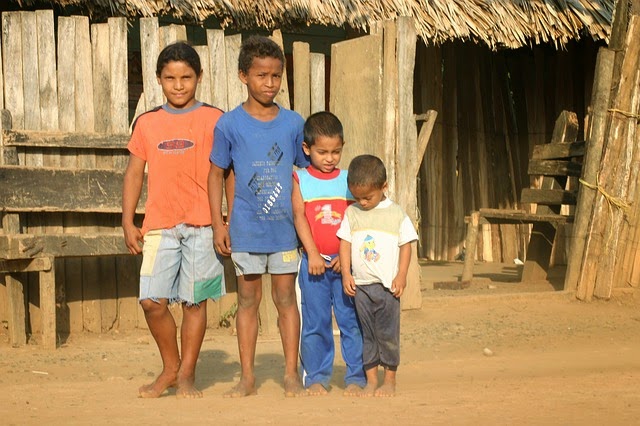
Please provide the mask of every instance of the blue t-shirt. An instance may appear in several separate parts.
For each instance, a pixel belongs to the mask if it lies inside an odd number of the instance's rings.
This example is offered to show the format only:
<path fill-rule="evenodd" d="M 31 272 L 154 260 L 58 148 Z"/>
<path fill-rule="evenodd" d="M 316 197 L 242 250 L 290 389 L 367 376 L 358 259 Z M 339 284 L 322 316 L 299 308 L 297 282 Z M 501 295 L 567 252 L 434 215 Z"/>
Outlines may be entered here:
<path fill-rule="evenodd" d="M 217 166 L 224 169 L 233 166 L 235 174 L 235 192 L 229 227 L 232 250 L 236 252 L 271 253 L 295 249 L 298 245 L 293 219 L 291 199 L 293 166 L 306 167 L 309 163 L 302 150 L 304 120 L 299 114 L 281 107 L 277 116 L 272 121 L 264 122 L 253 118 L 240 105 L 220 118 L 215 128 L 214 135 L 215 142 L 209 160 Z"/>

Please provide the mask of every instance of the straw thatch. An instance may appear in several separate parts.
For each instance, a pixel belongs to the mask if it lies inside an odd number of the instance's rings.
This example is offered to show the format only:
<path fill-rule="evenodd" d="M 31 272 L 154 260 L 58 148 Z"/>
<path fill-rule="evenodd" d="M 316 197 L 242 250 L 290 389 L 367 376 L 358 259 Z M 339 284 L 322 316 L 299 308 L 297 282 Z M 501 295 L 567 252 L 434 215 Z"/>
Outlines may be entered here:
<path fill-rule="evenodd" d="M 111 16 L 145 16 L 168 15 L 189 21 L 201 22 L 210 17 L 216 17 L 224 28 L 229 27 L 237 29 L 262 28 L 268 29 L 285 28 L 307 24 L 346 26 L 366 31 L 374 22 L 404 16 L 414 16 L 417 33 L 426 43 L 439 44 L 448 40 L 461 39 L 484 43 L 494 49 L 502 47 L 513 48 L 546 42 L 561 46 L 573 39 L 589 36 L 595 40 L 608 40 L 610 31 L 614 1 L 610 0 L 91 0 L 10 0 L 14 3 L 29 6 L 39 6 L 55 4 L 59 6 L 74 6 L 94 17 Z"/>

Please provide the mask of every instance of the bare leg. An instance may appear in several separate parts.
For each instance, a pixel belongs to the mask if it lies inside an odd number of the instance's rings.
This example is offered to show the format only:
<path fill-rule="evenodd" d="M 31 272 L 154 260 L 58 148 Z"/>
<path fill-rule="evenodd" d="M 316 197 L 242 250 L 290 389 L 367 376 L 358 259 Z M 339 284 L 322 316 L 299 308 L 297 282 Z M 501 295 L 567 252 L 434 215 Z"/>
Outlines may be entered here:
<path fill-rule="evenodd" d="M 378 378 L 377 376 L 378 370 L 377 366 L 364 371 L 367 379 L 367 383 L 361 392 L 360 396 L 365 397 L 370 397 L 374 396 L 378 383 Z"/>
<path fill-rule="evenodd" d="M 151 333 L 157 344 L 163 363 L 163 370 L 153 382 L 139 388 L 139 396 L 145 398 L 158 398 L 166 389 L 175 385 L 180 364 L 180 357 L 177 344 L 176 335 L 176 325 L 173 317 L 168 309 L 168 299 L 161 299 L 157 302 L 147 299 L 140 302 L 144 311 L 145 317 Z"/>
<path fill-rule="evenodd" d="M 396 371 L 389 370 L 388 368 L 385 368 L 383 384 L 375 391 L 375 397 L 391 397 L 395 396 L 396 386 Z"/>
<path fill-rule="evenodd" d="M 181 328 L 181 363 L 176 382 L 177 386 L 176 395 L 179 398 L 201 398 L 203 393 L 194 387 L 196 365 L 206 330 L 206 299 L 199 306 L 193 305 L 189 306 L 185 303 L 182 304 L 183 318 Z"/>
<path fill-rule="evenodd" d="M 255 355 L 258 331 L 258 310 L 262 294 L 262 279 L 261 275 L 247 275 L 243 276 L 238 276 L 238 307 L 236 319 L 237 336 L 241 369 L 241 377 L 239 382 L 231 389 L 224 394 L 224 397 L 242 397 L 256 394 L 254 369 Z"/>
<path fill-rule="evenodd" d="M 295 286 L 295 274 L 274 274 L 271 276 L 272 282 L 272 297 L 278 312 L 278 324 L 282 342 L 285 361 L 285 371 L 284 380 L 285 396 L 290 397 L 301 396 L 306 394 L 297 369 L 300 333 L 300 317 L 296 301 Z"/>

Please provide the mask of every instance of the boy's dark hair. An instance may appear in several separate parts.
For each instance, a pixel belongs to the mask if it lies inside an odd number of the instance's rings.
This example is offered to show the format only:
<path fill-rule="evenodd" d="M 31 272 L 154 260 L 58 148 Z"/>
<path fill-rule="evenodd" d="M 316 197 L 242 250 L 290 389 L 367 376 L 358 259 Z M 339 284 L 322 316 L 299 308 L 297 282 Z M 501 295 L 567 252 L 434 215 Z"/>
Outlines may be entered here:
<path fill-rule="evenodd" d="M 309 147 L 315 144 L 315 139 L 321 136 L 330 137 L 338 137 L 343 141 L 343 126 L 339 119 L 333 114 L 327 111 L 321 111 L 310 115 L 305 122 L 304 127 L 304 140 Z"/>
<path fill-rule="evenodd" d="M 358 187 L 363 186 L 371 186 L 378 189 L 382 188 L 387 181 L 386 169 L 381 159 L 372 155 L 365 154 L 354 157 L 351 162 L 348 169 L 347 183 L 350 186 Z"/>
<path fill-rule="evenodd" d="M 162 71 L 166 64 L 170 62 L 179 61 L 184 62 L 190 66 L 195 72 L 197 76 L 200 76 L 202 69 L 200 57 L 194 48 L 184 41 L 180 41 L 167 45 L 160 53 L 157 60 L 156 76 L 160 77 Z"/>
<path fill-rule="evenodd" d="M 249 37 L 242 42 L 238 60 L 238 69 L 245 74 L 247 74 L 252 64 L 253 59 L 257 57 L 262 58 L 270 57 L 280 60 L 284 70 L 285 63 L 285 59 L 283 51 L 277 43 L 267 37 L 254 35 Z"/>

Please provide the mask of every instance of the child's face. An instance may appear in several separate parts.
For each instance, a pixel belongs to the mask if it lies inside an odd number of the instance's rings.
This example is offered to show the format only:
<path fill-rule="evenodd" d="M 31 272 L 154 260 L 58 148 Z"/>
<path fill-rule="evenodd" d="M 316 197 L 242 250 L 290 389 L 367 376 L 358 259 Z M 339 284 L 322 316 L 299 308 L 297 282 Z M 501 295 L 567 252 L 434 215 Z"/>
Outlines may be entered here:
<path fill-rule="evenodd" d="M 183 61 L 171 61 L 164 65 L 160 75 L 157 79 L 162 88 L 164 94 L 167 99 L 167 103 L 171 108 L 178 109 L 185 109 L 193 106 L 196 102 L 195 96 L 198 83 L 200 82 L 202 75 L 198 76 L 195 71 L 190 65 Z"/>
<path fill-rule="evenodd" d="M 280 90 L 283 71 L 283 64 L 279 59 L 268 57 L 260 58 L 253 58 L 251 66 L 246 74 L 242 71 L 239 72 L 239 79 L 247 86 L 249 102 L 257 102 L 264 106 L 271 106 L 276 96 Z"/>
<path fill-rule="evenodd" d="M 376 207 L 380 202 L 386 198 L 384 193 L 387 188 L 387 182 L 380 188 L 371 185 L 357 186 L 349 186 L 349 189 L 354 197 L 355 201 L 360 205 L 363 210 L 370 210 Z"/>
<path fill-rule="evenodd" d="M 318 136 L 313 145 L 308 146 L 306 142 L 303 143 L 303 149 L 306 155 L 310 156 L 310 160 L 313 167 L 324 173 L 330 173 L 336 168 L 341 158 L 343 146 L 343 140 L 338 136 Z"/>

